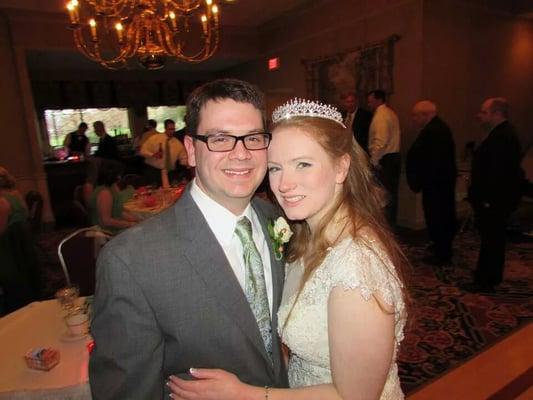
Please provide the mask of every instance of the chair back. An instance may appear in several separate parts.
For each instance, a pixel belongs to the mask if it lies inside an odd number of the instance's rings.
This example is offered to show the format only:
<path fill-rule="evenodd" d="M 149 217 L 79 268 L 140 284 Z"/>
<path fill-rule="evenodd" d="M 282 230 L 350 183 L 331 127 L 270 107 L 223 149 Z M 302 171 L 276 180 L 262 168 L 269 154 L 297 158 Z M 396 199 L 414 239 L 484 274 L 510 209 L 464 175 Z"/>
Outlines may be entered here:
<path fill-rule="evenodd" d="M 64 272 L 67 285 L 78 285 L 80 290 L 80 295 L 85 296 L 93 294 L 95 289 L 95 283 L 96 261 L 100 250 L 110 239 L 112 235 L 108 232 L 96 226 L 79 229 L 69 235 L 61 241 L 58 247 L 58 256 Z"/>
<path fill-rule="evenodd" d="M 27 193 L 25 197 L 26 204 L 29 212 L 29 223 L 32 231 L 36 233 L 40 232 L 42 224 L 43 201 L 43 197 L 38 191 L 32 190 Z"/>

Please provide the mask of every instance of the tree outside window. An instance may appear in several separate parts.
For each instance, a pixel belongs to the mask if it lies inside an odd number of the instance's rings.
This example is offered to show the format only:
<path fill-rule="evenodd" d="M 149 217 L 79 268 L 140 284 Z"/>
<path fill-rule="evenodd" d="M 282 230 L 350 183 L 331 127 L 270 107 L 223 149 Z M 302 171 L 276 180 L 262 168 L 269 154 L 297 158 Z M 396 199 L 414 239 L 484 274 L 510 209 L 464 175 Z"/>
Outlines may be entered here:
<path fill-rule="evenodd" d="M 160 133 L 164 131 L 164 119 L 171 119 L 175 121 L 176 131 L 182 130 L 185 126 L 184 118 L 186 109 L 186 105 L 181 105 L 179 106 L 165 106 L 147 107 L 147 111 L 148 119 L 153 119 L 157 121 L 157 129 Z"/>
<path fill-rule="evenodd" d="M 94 131 L 92 125 L 95 121 L 100 120 L 104 122 L 108 134 L 112 136 L 117 136 L 126 135 L 126 137 L 131 137 L 131 132 L 128 119 L 128 113 L 126 108 L 110 108 L 100 109 L 93 108 L 89 109 L 74 109 L 52 110 L 45 110 L 45 118 L 50 145 L 53 147 L 61 147 L 67 134 L 76 130 L 81 122 L 86 122 L 89 128 L 86 134 L 89 138 L 90 142 L 96 144 L 99 140 Z"/>

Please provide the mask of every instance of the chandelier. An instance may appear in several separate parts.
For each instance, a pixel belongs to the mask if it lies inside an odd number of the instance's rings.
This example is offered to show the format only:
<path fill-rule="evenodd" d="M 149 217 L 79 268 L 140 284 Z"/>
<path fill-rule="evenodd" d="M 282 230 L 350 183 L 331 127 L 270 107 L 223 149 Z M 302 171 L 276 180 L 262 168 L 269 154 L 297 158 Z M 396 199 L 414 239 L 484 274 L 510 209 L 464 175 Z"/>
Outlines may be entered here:
<path fill-rule="evenodd" d="M 73 30 L 75 45 L 85 56 L 109 69 L 117 69 L 125 66 L 129 58 L 136 57 L 142 66 L 150 70 L 160 69 L 164 66 L 167 57 L 173 57 L 180 61 L 195 63 L 204 61 L 213 55 L 219 44 L 219 24 L 220 10 L 213 0 L 70 0 L 66 6 L 70 21 L 69 27 Z"/>

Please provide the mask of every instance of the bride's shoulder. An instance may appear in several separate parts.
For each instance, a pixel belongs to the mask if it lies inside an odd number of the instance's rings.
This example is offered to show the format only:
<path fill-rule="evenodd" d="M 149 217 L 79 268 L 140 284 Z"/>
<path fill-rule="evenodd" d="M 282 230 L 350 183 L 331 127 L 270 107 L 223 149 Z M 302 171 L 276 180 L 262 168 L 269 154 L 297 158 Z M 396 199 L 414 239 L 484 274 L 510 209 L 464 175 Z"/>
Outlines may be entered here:
<path fill-rule="evenodd" d="M 386 297 L 390 299 L 392 292 L 396 292 L 400 284 L 394 267 L 382 243 L 374 232 L 368 228 L 364 228 L 357 232 L 356 236 L 345 239 L 334 248 L 335 256 L 330 262 L 328 266 L 332 278 L 333 286 L 340 286 L 346 289 L 351 288 L 361 288 L 365 298 L 377 290 L 386 293 Z M 388 300 L 387 303 L 392 304 Z"/>
<path fill-rule="evenodd" d="M 388 263 L 389 257 L 381 241 L 373 230 L 365 227 L 358 230 L 356 235 L 347 237 L 340 241 L 337 245 L 332 248 L 333 252 L 338 256 L 347 259 L 356 257 L 355 258 L 359 260 L 369 258 L 377 258 Z"/>

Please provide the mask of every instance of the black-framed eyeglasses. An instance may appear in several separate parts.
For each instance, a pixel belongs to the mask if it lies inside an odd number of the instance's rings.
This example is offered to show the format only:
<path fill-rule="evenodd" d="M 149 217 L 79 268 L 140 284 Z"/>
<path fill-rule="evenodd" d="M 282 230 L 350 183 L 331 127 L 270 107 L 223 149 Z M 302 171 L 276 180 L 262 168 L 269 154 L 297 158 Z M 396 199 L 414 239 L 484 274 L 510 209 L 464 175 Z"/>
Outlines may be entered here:
<path fill-rule="evenodd" d="M 241 136 L 237 136 L 226 134 L 215 134 L 205 135 L 189 134 L 193 138 L 205 142 L 209 151 L 216 152 L 226 152 L 231 151 L 235 148 L 238 141 L 242 141 L 244 147 L 248 150 L 262 150 L 268 148 L 272 135 L 268 132 L 261 132 L 257 133 L 253 133 Z"/>

